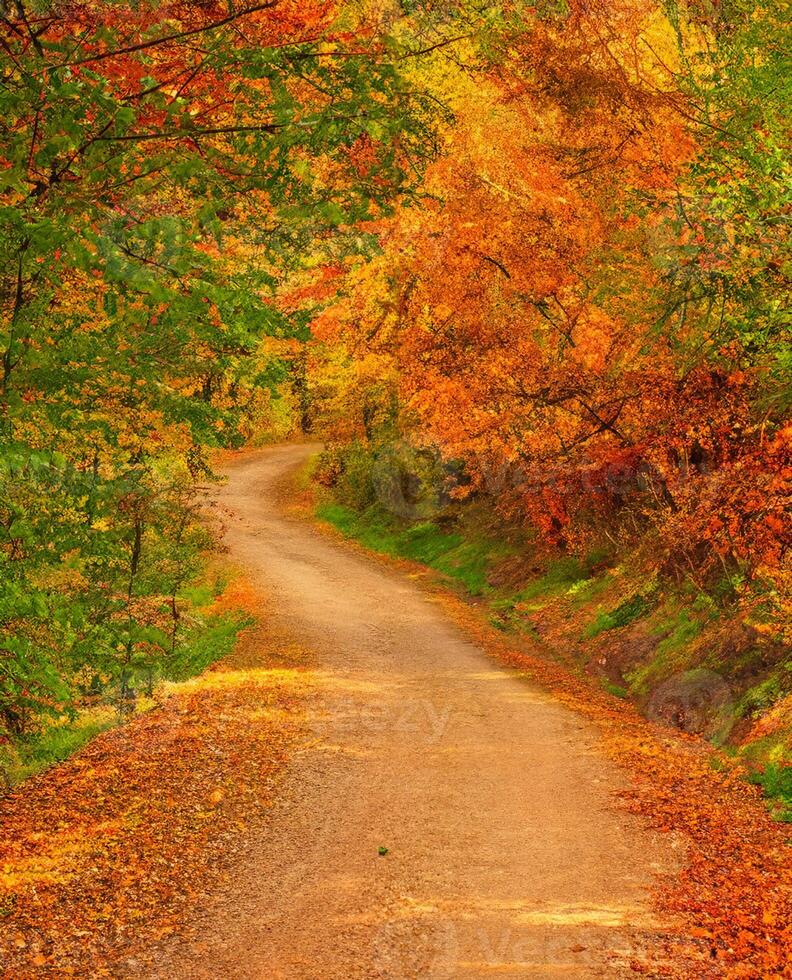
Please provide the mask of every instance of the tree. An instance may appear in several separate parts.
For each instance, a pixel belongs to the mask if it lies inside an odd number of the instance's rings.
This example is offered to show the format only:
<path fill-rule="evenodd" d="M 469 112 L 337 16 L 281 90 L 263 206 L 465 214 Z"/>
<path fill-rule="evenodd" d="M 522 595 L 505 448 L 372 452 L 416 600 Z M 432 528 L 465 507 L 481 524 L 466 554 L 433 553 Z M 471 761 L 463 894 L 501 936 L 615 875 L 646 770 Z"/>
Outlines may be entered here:
<path fill-rule="evenodd" d="M 323 0 L 305 3 L 272 1 L 229 8 L 220 2 L 124 5 L 108 2 L 56 5 L 19 2 L 3 6 L 0 24 L 0 269 L 0 478 L 2 482 L 0 561 L 0 719 L 15 732 L 40 710 L 61 711 L 87 671 L 118 679 L 124 693 L 137 666 L 172 654 L 175 625 L 166 628 L 168 605 L 174 618 L 180 581 L 203 543 L 190 499 L 206 473 L 206 451 L 241 442 L 279 373 L 262 354 L 262 338 L 298 336 L 303 326 L 277 308 L 278 287 L 311 241 L 344 237 L 346 227 L 379 214 L 403 187 L 419 105 L 365 22 Z"/>
<path fill-rule="evenodd" d="M 447 150 L 427 171 L 421 210 L 406 205 L 379 227 L 384 256 L 348 280 L 350 293 L 321 315 L 317 328 L 332 352 L 340 340 L 359 366 L 375 355 L 398 373 L 403 429 L 464 464 L 470 489 L 489 492 L 507 516 L 532 522 L 550 543 L 581 549 L 596 535 L 651 540 L 655 556 L 709 574 L 778 576 L 785 553 L 783 487 L 789 452 L 781 383 L 788 373 L 781 319 L 786 281 L 781 250 L 788 174 L 780 149 L 789 94 L 781 18 L 763 3 L 736 4 L 718 18 L 637 0 L 538 7 L 487 35 L 487 66 L 465 51 L 449 86 L 446 67 L 426 70 L 422 83 L 448 97 L 457 121 L 445 134 Z"/>

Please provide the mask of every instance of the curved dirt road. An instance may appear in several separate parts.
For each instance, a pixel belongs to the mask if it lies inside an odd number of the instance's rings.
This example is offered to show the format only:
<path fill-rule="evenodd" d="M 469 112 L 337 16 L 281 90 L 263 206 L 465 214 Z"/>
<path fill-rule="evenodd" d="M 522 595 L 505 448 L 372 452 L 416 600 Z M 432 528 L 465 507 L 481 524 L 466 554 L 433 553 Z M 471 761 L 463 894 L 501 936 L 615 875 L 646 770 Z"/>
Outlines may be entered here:
<path fill-rule="evenodd" d="M 277 487 L 308 455 L 311 447 L 295 446 L 267 450 L 234 463 L 220 498 L 230 513 L 227 540 L 231 554 L 274 599 L 281 630 L 312 650 L 316 666 L 310 709 L 311 738 L 292 764 L 265 833 L 227 885 L 201 913 L 205 921 L 200 949 L 180 951 L 160 975 L 185 977 L 338 978 L 610 977 L 631 975 L 630 960 L 642 961 L 661 930 L 649 911 L 647 894 L 654 872 L 672 867 L 671 846 L 619 810 L 613 800 L 621 776 L 598 751 L 596 732 L 581 719 L 491 660 L 465 637 L 406 576 L 371 561 L 280 511 Z"/>

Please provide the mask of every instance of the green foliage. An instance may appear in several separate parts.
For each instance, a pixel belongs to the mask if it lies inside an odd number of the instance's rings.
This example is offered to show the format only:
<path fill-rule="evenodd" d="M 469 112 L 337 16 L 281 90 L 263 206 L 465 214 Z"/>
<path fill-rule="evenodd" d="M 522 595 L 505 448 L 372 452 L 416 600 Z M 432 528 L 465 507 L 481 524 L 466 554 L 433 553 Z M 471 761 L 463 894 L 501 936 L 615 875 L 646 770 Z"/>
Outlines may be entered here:
<path fill-rule="evenodd" d="M 775 818 L 784 822 L 792 823 L 792 764 L 771 762 L 767 764 L 762 768 L 751 773 L 748 778 L 752 783 L 761 786 L 762 790 L 771 799 L 771 809 Z"/>
<path fill-rule="evenodd" d="M 682 608 L 677 614 L 666 621 L 655 624 L 654 633 L 662 637 L 657 649 L 658 654 L 672 653 L 681 650 L 702 631 L 702 621 L 692 617 L 687 609 Z"/>
<path fill-rule="evenodd" d="M 111 712 L 106 710 L 102 713 L 89 712 L 77 719 L 62 722 L 45 727 L 40 732 L 29 735 L 17 741 L 13 753 L 7 757 L 5 764 L 11 784 L 18 783 L 71 756 L 98 734 L 112 726 L 116 720 Z M 0 767 L 4 763 L 0 757 Z"/>
<path fill-rule="evenodd" d="M 508 554 L 510 549 L 501 542 L 481 537 L 469 539 L 458 533 L 445 532 L 436 524 L 425 521 L 408 525 L 373 507 L 359 514 L 345 506 L 322 501 L 315 512 L 319 518 L 331 524 L 348 537 L 353 538 L 372 550 L 395 557 L 404 558 L 427 565 L 463 587 L 471 595 L 480 595 L 491 590 L 486 576 L 494 562 Z"/>
<path fill-rule="evenodd" d="M 787 693 L 782 677 L 776 674 L 762 680 L 744 693 L 737 706 L 737 713 L 741 716 L 752 717 L 760 714 L 771 707 Z M 791 683 L 788 679 L 787 684 Z"/>
<path fill-rule="evenodd" d="M 126 676 L 127 690 L 138 693 L 144 690 L 152 693 L 157 680 L 182 681 L 201 673 L 214 663 L 231 653 L 241 630 L 251 623 L 250 617 L 240 614 L 224 614 L 201 617 L 195 607 L 210 602 L 222 588 L 223 576 L 212 580 L 206 577 L 187 590 L 195 603 L 190 628 L 182 633 L 177 644 L 154 664 L 144 659 L 129 665 Z M 98 734 L 118 723 L 126 712 L 115 711 L 109 704 L 117 702 L 112 690 L 101 683 L 92 685 L 91 701 L 100 705 L 72 711 L 21 735 L 4 748 L 0 743 L 0 773 L 13 785 L 71 756 Z"/>
<path fill-rule="evenodd" d="M 583 560 L 570 556 L 564 556 L 548 562 L 546 571 L 523 588 L 513 597 L 514 603 L 523 603 L 537 598 L 566 593 L 589 581 L 587 565 Z"/>
<path fill-rule="evenodd" d="M 620 628 L 647 614 L 652 609 L 652 603 L 650 598 L 640 593 L 623 602 L 610 612 L 601 611 L 593 622 L 586 627 L 583 634 L 583 638 L 592 638 L 603 632 Z"/>
<path fill-rule="evenodd" d="M 21 4 L 4 12 L 0 53 L 0 611 L 0 740 L 35 732 L 47 718 L 75 712 L 86 693 L 102 691 L 123 706 L 157 675 L 183 676 L 206 665 L 227 647 L 238 624 L 188 622 L 185 591 L 213 543 L 198 505 L 210 475 L 207 459 L 212 448 L 239 446 L 254 434 L 292 363 L 263 343 L 307 338 L 308 313 L 278 306 L 278 293 L 318 251 L 329 261 L 360 250 L 365 234 L 353 225 L 383 215 L 418 170 L 431 124 L 429 108 L 388 58 L 316 56 L 335 25 L 323 5 L 306 4 L 307 31 L 275 4 L 251 18 L 239 10 L 219 26 L 202 5 L 175 11 L 143 2 L 133 24 L 146 20 L 146 48 L 135 51 L 122 6 L 101 0 L 93 5 L 54 5 L 32 35 Z"/>
<path fill-rule="evenodd" d="M 405 520 L 434 519 L 442 509 L 446 474 L 436 455 L 430 451 L 417 448 L 394 438 L 386 422 L 375 441 L 368 443 L 354 439 L 347 445 L 333 447 L 322 454 L 317 462 L 317 473 L 319 481 L 332 486 L 335 499 L 359 513 L 375 506 Z"/>
<path fill-rule="evenodd" d="M 343 457 L 337 460 L 336 465 L 340 467 L 340 472 L 335 481 L 337 498 L 343 503 L 356 511 L 362 511 L 374 504 L 376 499 L 376 487 L 374 473 L 374 457 L 367 447 L 354 440 L 343 452 Z"/>
<path fill-rule="evenodd" d="M 780 6 L 771 0 L 736 0 L 711 8 L 711 32 L 705 37 L 681 16 L 684 8 L 673 1 L 664 4 L 677 31 L 684 69 L 677 80 L 683 92 L 700 109 L 698 135 L 701 145 L 683 187 L 677 189 L 676 228 L 696 227 L 696 240 L 676 248 L 669 266 L 670 298 L 676 310 L 681 299 L 687 325 L 692 311 L 699 309 L 698 328 L 686 330 L 684 343 L 691 360 L 701 356 L 703 345 L 712 346 L 716 358 L 728 364 L 735 340 L 739 344 L 741 369 L 750 365 L 762 368 L 764 382 L 757 407 L 765 421 L 782 421 L 789 409 L 788 363 L 789 349 L 785 298 L 788 274 L 785 262 L 785 213 L 790 205 L 790 168 L 787 147 L 789 106 L 792 94 L 787 21 Z M 717 330 L 713 330 L 710 313 L 715 307 L 721 310 Z"/>
<path fill-rule="evenodd" d="M 576 605 L 583 605 L 587 604 L 608 588 L 611 583 L 611 579 L 608 573 L 601 573 L 588 578 L 584 578 L 572 583 L 566 591 L 566 593 Z"/>
<path fill-rule="evenodd" d="M 691 610 L 683 606 L 670 614 L 656 619 L 652 622 L 650 632 L 659 639 L 651 658 L 647 663 L 635 666 L 626 675 L 630 690 L 635 694 L 641 696 L 646 694 L 652 686 L 675 671 L 683 669 L 688 665 L 690 644 L 701 632 L 704 626 L 704 620 L 691 615 Z"/>
<path fill-rule="evenodd" d="M 607 680 L 603 680 L 602 683 L 603 688 L 610 694 L 620 699 L 627 700 L 630 698 L 630 693 L 624 686 L 616 684 Z"/>
<path fill-rule="evenodd" d="M 204 622 L 199 623 L 182 638 L 179 646 L 163 665 L 161 675 L 165 679 L 175 681 L 184 680 L 201 673 L 212 664 L 230 654 L 233 649 L 240 631 L 252 623 L 252 618 L 242 615 L 222 615 L 211 617 Z"/>

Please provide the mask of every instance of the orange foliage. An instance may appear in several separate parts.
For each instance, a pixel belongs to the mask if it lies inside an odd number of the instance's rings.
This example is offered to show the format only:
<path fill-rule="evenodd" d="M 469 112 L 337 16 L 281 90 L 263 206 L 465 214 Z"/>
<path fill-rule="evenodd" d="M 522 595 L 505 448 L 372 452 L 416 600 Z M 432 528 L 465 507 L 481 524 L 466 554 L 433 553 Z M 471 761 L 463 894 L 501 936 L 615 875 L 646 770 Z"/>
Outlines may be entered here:
<path fill-rule="evenodd" d="M 674 294 L 686 252 L 697 242 L 696 276 L 710 276 L 713 260 L 706 216 L 696 219 L 692 171 L 708 133 L 692 123 L 696 110 L 678 85 L 681 72 L 674 30 L 653 0 L 588 0 L 571 4 L 567 18 L 537 17 L 513 35 L 489 77 L 457 78 L 456 128 L 447 132 L 445 152 L 429 169 L 422 208 L 405 207 L 378 229 L 385 254 L 347 277 L 347 294 L 317 319 L 316 336 L 328 346 L 345 345 L 359 365 L 374 355 L 396 368 L 403 407 L 401 424 L 448 459 L 464 461 L 470 489 L 491 493 L 507 515 L 529 520 L 556 544 L 577 549 L 605 525 L 612 537 L 658 529 L 661 554 L 674 562 L 686 552 L 698 564 L 778 568 L 786 551 L 785 485 L 790 471 L 785 435 L 766 433 L 754 405 L 766 382 L 767 366 L 748 357 L 740 343 L 720 341 L 724 321 L 740 310 L 717 281 Z M 355 411 L 343 415 L 342 430 L 363 429 L 360 397 Z"/>

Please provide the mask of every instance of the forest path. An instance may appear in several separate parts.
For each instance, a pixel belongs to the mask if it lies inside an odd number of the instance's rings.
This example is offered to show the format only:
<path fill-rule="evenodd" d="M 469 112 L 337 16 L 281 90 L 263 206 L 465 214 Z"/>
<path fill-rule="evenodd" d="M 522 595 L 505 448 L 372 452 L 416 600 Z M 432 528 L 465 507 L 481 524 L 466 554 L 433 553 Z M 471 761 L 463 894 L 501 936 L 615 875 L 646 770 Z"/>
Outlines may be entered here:
<path fill-rule="evenodd" d="M 284 511 L 286 479 L 307 459 L 312 447 L 288 445 L 248 455 L 230 465 L 220 501 L 231 513 L 226 538 L 232 557 L 273 600 L 278 626 L 310 649 L 314 663 L 308 739 L 292 761 L 260 841 L 202 910 L 201 946 L 177 949 L 148 976 L 263 978 L 352 978 L 613 977 L 632 975 L 630 961 L 642 961 L 663 930 L 651 913 L 647 895 L 655 873 L 674 867 L 670 843 L 621 810 L 614 799 L 623 779 L 599 749 L 596 730 L 571 711 L 486 657 L 407 576 L 353 551 Z"/>

